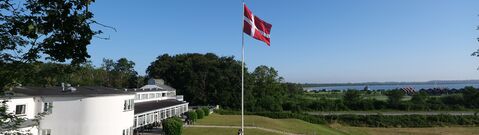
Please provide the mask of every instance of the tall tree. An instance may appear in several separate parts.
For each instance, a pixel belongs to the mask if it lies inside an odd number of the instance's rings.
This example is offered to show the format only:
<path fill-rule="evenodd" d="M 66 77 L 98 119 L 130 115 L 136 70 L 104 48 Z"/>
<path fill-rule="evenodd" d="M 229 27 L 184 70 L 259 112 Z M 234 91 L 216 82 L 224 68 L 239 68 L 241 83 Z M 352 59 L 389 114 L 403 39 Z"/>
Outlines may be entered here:
<path fill-rule="evenodd" d="M 178 94 L 181 94 L 185 96 L 185 100 L 197 105 L 218 104 L 224 107 L 231 108 L 239 108 L 240 104 L 240 100 L 239 99 L 241 87 L 240 88 L 241 63 L 232 57 L 219 57 L 216 55 L 211 53 L 203 54 L 191 53 L 189 54 L 181 54 L 174 56 L 170 56 L 166 54 L 159 56 L 147 69 L 147 73 L 150 78 L 160 78 L 164 79 L 166 83 L 177 89 Z"/>
<path fill-rule="evenodd" d="M 51 61 L 67 62 L 68 61 L 74 64 L 85 62 L 90 56 L 87 52 L 87 48 L 93 36 L 101 33 L 101 31 L 95 31 L 90 28 L 90 24 L 98 24 L 93 18 L 93 13 L 88 10 L 88 6 L 95 0 L 28 0 L 24 1 L 2 0 L 0 2 L 0 90 L 1 93 L 17 85 L 27 73 L 22 71 L 29 71 L 33 68 L 31 63 L 36 61 L 41 58 Z M 17 121 L 5 113 L 5 106 L 0 106 L 0 128 L 5 129 L 5 121 Z M 10 128 L 14 130 L 15 126 Z"/>
<path fill-rule="evenodd" d="M 106 71 L 107 77 L 108 78 L 104 85 L 108 87 L 123 88 L 135 88 L 139 86 L 139 82 L 144 78 L 138 77 L 138 73 L 134 70 L 135 63 L 125 58 L 121 58 L 116 61 L 116 62 L 111 59 L 103 59 L 102 69 Z"/>

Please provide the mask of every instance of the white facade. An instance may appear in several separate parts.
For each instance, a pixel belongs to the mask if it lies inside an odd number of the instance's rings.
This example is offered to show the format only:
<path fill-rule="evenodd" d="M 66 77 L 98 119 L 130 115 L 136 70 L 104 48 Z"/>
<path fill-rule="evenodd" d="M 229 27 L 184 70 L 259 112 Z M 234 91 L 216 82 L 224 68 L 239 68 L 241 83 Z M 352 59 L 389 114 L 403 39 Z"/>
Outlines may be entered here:
<path fill-rule="evenodd" d="M 134 95 L 119 95 L 117 96 L 112 96 L 90 97 L 85 98 L 71 97 L 50 97 L 44 98 L 44 102 L 52 102 L 51 114 L 46 115 L 40 122 L 39 128 L 40 130 L 50 129 L 52 135 L 118 135 L 122 134 L 123 130 L 128 130 L 129 133 L 133 126 L 133 118 L 134 114 L 133 110 L 124 110 L 124 100 L 134 99 Z"/>
<path fill-rule="evenodd" d="M 136 92 L 135 99 L 135 103 L 146 102 L 150 101 L 163 100 L 172 99 L 176 99 L 176 92 L 174 91 L 140 91 L 140 90 Z"/>
<path fill-rule="evenodd" d="M 121 135 L 125 131 L 132 133 L 134 112 L 133 109 L 125 110 L 125 100 L 134 99 L 134 94 L 128 95 L 114 95 L 90 97 L 58 97 L 54 96 L 50 97 L 34 97 L 16 98 L 8 99 L 7 105 L 8 107 L 8 112 L 16 113 L 18 108 L 16 106 L 21 106 L 25 105 L 25 114 L 17 114 L 15 115 L 22 116 L 27 119 L 34 119 L 37 114 L 45 112 L 47 114 L 40 120 L 40 124 L 33 127 L 26 127 L 21 129 L 30 129 L 30 133 L 34 135 L 42 135 L 42 132 L 48 132 L 53 135 Z M 49 108 L 51 109 L 45 109 L 45 107 Z"/>
<path fill-rule="evenodd" d="M 8 102 L 6 102 L 7 110 L 6 112 L 9 113 L 9 112 L 27 119 L 33 119 L 37 113 L 38 104 L 35 103 L 33 97 L 17 97 L 13 98 L 7 99 Z M 22 133 L 30 133 L 33 135 L 38 135 L 38 130 L 37 126 L 31 126 L 27 127 L 23 127 L 18 130 Z M 20 109 L 20 110 L 17 111 L 17 106 L 23 106 L 18 108 Z M 4 101 L 4 99 L 0 99 L 0 101 Z M 22 109 L 19 108 L 24 108 Z"/>
<path fill-rule="evenodd" d="M 31 121 L 41 114 L 45 114 L 37 124 L 25 125 L 19 129 L 27 131 L 33 135 L 132 135 L 134 129 L 155 123 L 159 123 L 164 119 L 175 116 L 179 116 L 188 111 L 188 102 L 183 101 L 181 96 L 176 97 L 176 90 L 168 86 L 164 85 L 162 80 L 156 80 L 155 82 L 160 84 L 147 85 L 139 89 L 127 90 L 118 90 L 110 88 L 98 87 L 85 87 L 77 88 L 69 87 L 67 90 L 61 87 L 43 88 L 37 88 L 21 87 L 14 89 L 14 94 L 9 97 L 0 97 L 0 101 L 7 100 L 7 111 Z"/>

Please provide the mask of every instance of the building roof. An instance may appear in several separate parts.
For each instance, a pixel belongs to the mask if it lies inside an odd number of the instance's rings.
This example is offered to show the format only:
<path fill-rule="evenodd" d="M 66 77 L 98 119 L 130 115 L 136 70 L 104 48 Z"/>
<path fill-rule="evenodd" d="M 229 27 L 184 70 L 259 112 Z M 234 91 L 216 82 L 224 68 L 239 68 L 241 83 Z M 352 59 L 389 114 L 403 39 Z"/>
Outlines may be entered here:
<path fill-rule="evenodd" d="M 13 88 L 13 95 L 11 96 L 68 96 L 79 97 L 77 96 L 86 97 L 102 96 L 115 95 L 129 95 L 134 93 L 123 90 L 111 88 L 94 86 L 84 86 L 80 87 L 74 87 L 74 90 L 69 89 L 68 90 L 66 86 L 64 91 L 62 87 L 19 87 Z"/>
<path fill-rule="evenodd" d="M 183 104 L 188 102 L 179 101 L 174 99 L 166 99 L 168 100 L 163 100 L 151 101 L 145 102 L 135 103 L 134 108 L 134 114 L 138 114 L 141 113 L 155 110 L 168 107 Z"/>
<path fill-rule="evenodd" d="M 146 85 L 138 89 L 128 89 L 128 91 L 137 93 L 138 92 L 142 92 L 159 91 L 175 91 L 177 90 L 167 85 Z"/>

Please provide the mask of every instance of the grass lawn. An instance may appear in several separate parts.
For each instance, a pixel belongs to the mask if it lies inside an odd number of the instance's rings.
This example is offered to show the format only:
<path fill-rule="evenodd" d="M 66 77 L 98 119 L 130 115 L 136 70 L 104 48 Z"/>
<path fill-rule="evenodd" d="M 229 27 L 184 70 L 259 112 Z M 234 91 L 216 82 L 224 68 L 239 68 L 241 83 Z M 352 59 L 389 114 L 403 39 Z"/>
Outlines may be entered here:
<path fill-rule="evenodd" d="M 183 135 L 236 135 L 238 130 L 239 129 L 231 128 L 204 128 L 192 127 L 188 127 L 183 129 Z M 246 129 L 245 132 L 245 134 L 252 135 L 282 135 L 273 132 L 269 132 L 257 129 Z"/>
<path fill-rule="evenodd" d="M 323 125 L 314 124 L 306 122 L 301 120 L 295 119 L 273 119 L 265 117 L 252 115 L 245 115 L 245 126 L 254 126 L 288 132 L 300 134 L 314 134 L 337 135 L 342 135 L 343 133 L 341 132 Z M 211 115 L 198 121 L 194 124 L 201 125 L 214 125 L 235 126 L 241 126 L 241 115 L 227 115 L 211 114 Z M 246 129 L 247 131 L 252 129 Z"/>
<path fill-rule="evenodd" d="M 338 126 L 331 126 L 334 128 L 343 132 L 354 135 L 478 135 L 479 133 L 479 127 L 443 127 L 421 128 L 376 128 L 360 127 Z"/>

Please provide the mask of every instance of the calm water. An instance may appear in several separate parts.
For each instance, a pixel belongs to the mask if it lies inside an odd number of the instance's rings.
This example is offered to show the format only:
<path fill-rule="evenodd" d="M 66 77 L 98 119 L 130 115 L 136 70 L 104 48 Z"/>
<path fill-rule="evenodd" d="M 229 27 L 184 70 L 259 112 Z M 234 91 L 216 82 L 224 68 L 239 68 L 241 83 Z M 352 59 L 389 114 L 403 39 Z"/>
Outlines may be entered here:
<path fill-rule="evenodd" d="M 398 88 L 411 87 L 415 89 L 416 90 L 422 89 L 437 88 L 445 88 L 454 89 L 452 88 L 458 89 L 463 88 L 467 86 L 472 86 L 476 88 L 479 88 L 479 84 L 410 84 L 408 85 L 368 85 L 368 88 L 371 90 L 389 90 Z M 343 90 L 352 89 L 363 90 L 365 86 L 366 85 L 356 85 L 352 86 L 337 86 L 317 87 L 308 87 L 304 89 L 309 90 L 324 90 L 322 89 L 329 90 Z"/>

